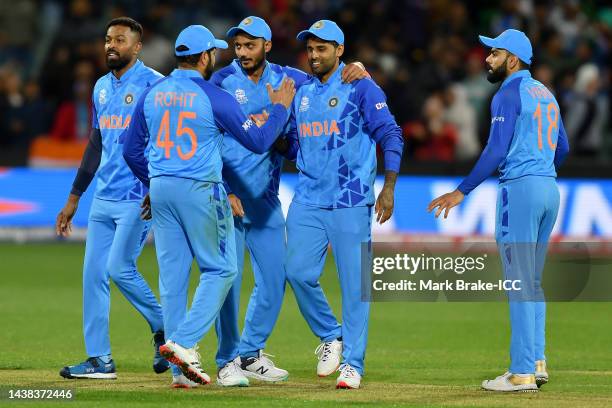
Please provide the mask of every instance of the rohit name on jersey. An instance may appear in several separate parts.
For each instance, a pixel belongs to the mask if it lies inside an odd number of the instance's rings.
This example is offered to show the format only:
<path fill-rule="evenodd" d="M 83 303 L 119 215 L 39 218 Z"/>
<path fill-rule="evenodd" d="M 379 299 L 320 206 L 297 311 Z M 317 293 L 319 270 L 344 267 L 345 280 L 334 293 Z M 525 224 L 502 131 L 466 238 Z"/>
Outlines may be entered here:
<path fill-rule="evenodd" d="M 327 121 L 329 120 L 323 120 L 325 121 L 299 122 L 298 127 L 299 137 L 313 137 L 339 135 L 340 131 L 337 121 L 335 120 Z"/>

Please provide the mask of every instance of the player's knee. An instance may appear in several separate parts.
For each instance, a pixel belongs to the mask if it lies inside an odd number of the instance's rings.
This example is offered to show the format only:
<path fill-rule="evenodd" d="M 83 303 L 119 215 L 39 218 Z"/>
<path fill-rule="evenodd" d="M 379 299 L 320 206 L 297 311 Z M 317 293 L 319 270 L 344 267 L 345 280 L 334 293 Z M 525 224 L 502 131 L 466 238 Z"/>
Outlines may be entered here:
<path fill-rule="evenodd" d="M 110 258 L 107 264 L 108 271 L 110 276 L 113 281 L 121 280 L 122 279 L 131 278 L 131 275 L 136 271 L 136 267 L 135 263 L 130 261 L 116 258 Z"/>

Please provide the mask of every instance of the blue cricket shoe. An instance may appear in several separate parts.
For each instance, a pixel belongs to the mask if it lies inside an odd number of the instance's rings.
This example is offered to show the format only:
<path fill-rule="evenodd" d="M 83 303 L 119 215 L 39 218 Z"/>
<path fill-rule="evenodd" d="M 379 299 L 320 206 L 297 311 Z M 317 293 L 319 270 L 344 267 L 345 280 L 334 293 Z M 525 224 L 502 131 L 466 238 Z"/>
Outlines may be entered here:
<path fill-rule="evenodd" d="M 85 361 L 77 365 L 64 367 L 60 372 L 60 376 L 69 379 L 79 378 L 100 379 L 117 379 L 115 365 L 112 359 L 107 363 L 106 363 L 98 357 L 90 357 Z"/>
<path fill-rule="evenodd" d="M 159 331 L 154 334 L 153 340 L 155 351 L 153 362 L 153 369 L 155 373 L 160 374 L 166 371 L 170 368 L 170 364 L 165 358 L 160 355 L 159 349 L 161 345 L 165 344 L 165 335 L 163 331 Z"/>

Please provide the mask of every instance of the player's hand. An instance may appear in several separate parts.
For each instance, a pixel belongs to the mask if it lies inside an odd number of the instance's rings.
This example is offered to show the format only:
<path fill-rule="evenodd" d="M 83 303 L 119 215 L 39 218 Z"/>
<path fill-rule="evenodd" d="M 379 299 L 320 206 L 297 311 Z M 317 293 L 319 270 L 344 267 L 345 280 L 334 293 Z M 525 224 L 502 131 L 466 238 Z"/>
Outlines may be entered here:
<path fill-rule="evenodd" d="M 462 192 L 456 189 L 453 192 L 447 193 L 431 201 L 428 207 L 428 212 L 430 212 L 437 207 L 438 209 L 435 214 L 435 216 L 437 219 L 443 210 L 444 212 L 444 218 L 446 219 L 450 210 L 462 202 L 465 196 Z"/>
<path fill-rule="evenodd" d="M 267 121 L 269 117 L 269 115 L 266 110 L 263 110 L 262 114 L 260 115 L 255 115 L 253 114 L 249 115 L 249 119 L 250 119 L 255 123 L 257 127 L 262 127 Z"/>
<path fill-rule="evenodd" d="M 364 66 L 361 62 L 353 62 L 353 63 L 345 65 L 341 73 L 342 83 L 350 83 L 357 80 L 370 77 L 369 73 L 366 70 Z"/>
<path fill-rule="evenodd" d="M 65 205 L 62 209 L 57 216 L 56 221 L 56 235 L 65 237 L 69 236 L 72 231 L 72 223 L 71 221 L 78 207 L 78 204 L 80 197 L 73 194 L 70 194 L 68 199 Z"/>
<path fill-rule="evenodd" d="M 238 217 L 242 217 L 245 215 L 244 210 L 242 206 L 241 200 L 234 194 L 230 193 L 229 195 L 228 193 L 228 199 L 230 203 L 230 208 L 231 206 L 233 216 Z"/>
<path fill-rule="evenodd" d="M 147 195 L 145 196 L 141 205 L 142 210 L 141 213 L 141 218 L 144 220 L 150 220 L 152 217 L 151 203 L 150 198 L 150 196 L 147 192 Z"/>
<path fill-rule="evenodd" d="M 376 221 L 382 224 L 388 220 L 392 216 L 394 208 L 394 188 L 384 187 L 383 188 L 376 201 L 375 207 Z"/>
<path fill-rule="evenodd" d="M 270 84 L 266 84 L 267 91 L 272 104 L 276 104 L 279 103 L 285 106 L 286 109 L 290 107 L 296 92 L 295 85 L 294 81 L 286 77 L 283 80 L 278 90 L 274 90 Z"/>

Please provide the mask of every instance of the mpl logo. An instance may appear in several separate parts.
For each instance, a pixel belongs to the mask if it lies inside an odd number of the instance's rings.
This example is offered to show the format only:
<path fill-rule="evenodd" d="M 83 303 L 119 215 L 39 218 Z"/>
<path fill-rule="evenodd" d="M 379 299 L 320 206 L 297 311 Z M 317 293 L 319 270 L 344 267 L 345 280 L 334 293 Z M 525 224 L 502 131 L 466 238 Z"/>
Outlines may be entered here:
<path fill-rule="evenodd" d="M 491 125 L 492 124 L 495 122 L 504 122 L 505 120 L 505 118 L 500 116 L 496 116 L 498 117 L 493 117 L 491 121 Z"/>
<path fill-rule="evenodd" d="M 250 119 L 249 119 L 242 124 L 242 128 L 246 131 L 248 131 L 248 129 L 255 123 Z"/>
<path fill-rule="evenodd" d="M 248 101 L 248 99 L 244 90 L 242 89 L 236 89 L 235 94 L 235 98 L 239 104 L 246 104 Z"/>

